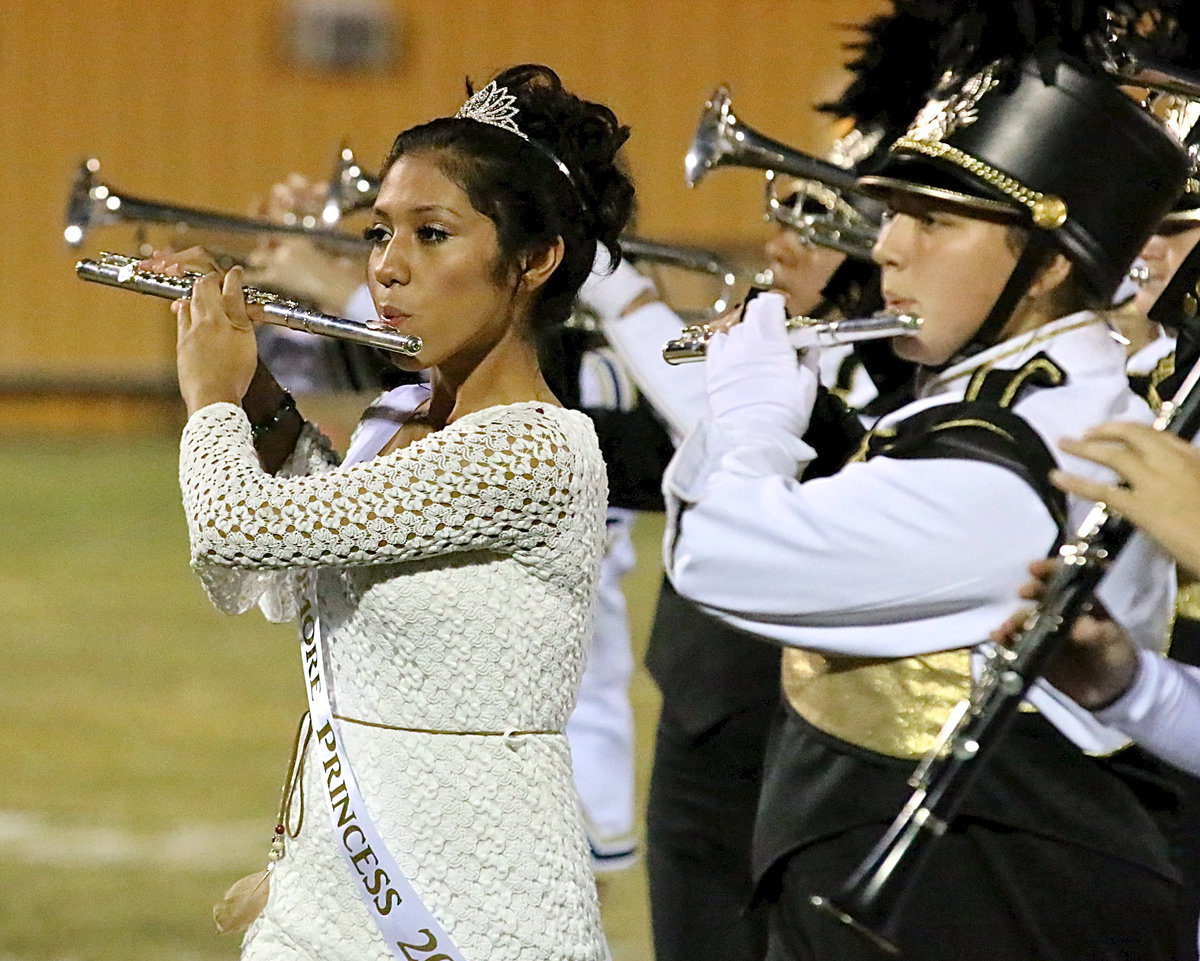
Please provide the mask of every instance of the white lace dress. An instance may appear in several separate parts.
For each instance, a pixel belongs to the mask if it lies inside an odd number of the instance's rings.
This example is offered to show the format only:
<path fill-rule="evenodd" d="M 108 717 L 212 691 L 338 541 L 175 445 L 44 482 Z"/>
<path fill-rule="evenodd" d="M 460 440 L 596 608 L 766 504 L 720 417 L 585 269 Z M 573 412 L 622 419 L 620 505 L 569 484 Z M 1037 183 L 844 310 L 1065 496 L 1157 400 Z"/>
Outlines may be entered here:
<path fill-rule="evenodd" d="M 475 412 L 403 449 L 360 464 L 338 467 L 321 438 L 306 425 L 294 456 L 277 477 L 261 471 L 244 414 L 233 404 L 211 404 L 190 417 L 181 442 L 181 482 L 195 565 L 217 606 L 236 613 L 259 603 L 273 619 L 295 611 L 295 571 L 317 569 L 320 613 L 329 644 L 342 738 L 370 813 L 411 883 L 469 961 L 598 961 L 606 954 L 566 742 L 560 733 L 501 736 L 505 732 L 561 732 L 573 701 L 590 627 L 606 500 L 604 467 L 590 422 L 581 413 L 525 402 Z M 303 827 L 272 875 L 269 903 L 246 937 L 243 958 L 367 961 L 391 957 L 363 904 L 335 842 L 317 763 L 309 763 L 303 779 L 306 805 Z"/>

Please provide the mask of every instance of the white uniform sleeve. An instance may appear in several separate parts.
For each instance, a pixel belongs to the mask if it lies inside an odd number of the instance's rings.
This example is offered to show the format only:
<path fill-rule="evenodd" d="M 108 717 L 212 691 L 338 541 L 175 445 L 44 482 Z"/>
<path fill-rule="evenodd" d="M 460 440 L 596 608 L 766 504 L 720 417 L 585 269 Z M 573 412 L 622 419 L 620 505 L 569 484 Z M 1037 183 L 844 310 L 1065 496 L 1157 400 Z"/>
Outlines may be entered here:
<path fill-rule="evenodd" d="M 1112 705 L 1096 713 L 1096 717 L 1105 724 L 1120 730 L 1153 754 L 1193 775 L 1200 776 L 1200 669 L 1142 650 L 1138 675 L 1131 689 Z"/>
<path fill-rule="evenodd" d="M 678 337 L 685 325 L 671 309 L 661 302 L 655 302 L 636 309 L 624 316 L 601 316 L 603 333 L 639 389 L 666 424 L 676 444 L 707 414 L 708 406 L 703 363 L 670 365 L 663 359 L 662 350 L 667 341 Z"/>
<path fill-rule="evenodd" d="M 966 460 L 901 460 L 882 457 L 846 466 L 837 476 L 801 483 L 795 479 L 813 453 L 805 443 L 784 431 L 717 421 L 705 421 L 682 445 L 663 482 L 669 508 L 664 564 L 677 590 L 728 623 L 781 644 L 859 656 L 888 657 L 926 653 L 982 640 L 1017 607 L 1017 589 L 1027 578 L 1027 564 L 1052 548 L 1058 531 L 1036 493 L 1014 473 L 990 464 Z"/>

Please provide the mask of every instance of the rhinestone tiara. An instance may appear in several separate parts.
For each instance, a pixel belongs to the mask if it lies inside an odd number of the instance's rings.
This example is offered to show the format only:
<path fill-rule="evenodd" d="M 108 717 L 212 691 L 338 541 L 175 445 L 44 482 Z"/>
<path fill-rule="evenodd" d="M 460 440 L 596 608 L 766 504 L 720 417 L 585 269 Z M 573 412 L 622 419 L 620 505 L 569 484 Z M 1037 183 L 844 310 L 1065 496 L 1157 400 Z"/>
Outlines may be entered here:
<path fill-rule="evenodd" d="M 519 129 L 515 119 L 518 113 L 515 97 L 505 88 L 497 86 L 494 80 L 474 93 L 462 106 L 455 115 L 456 118 L 468 119 L 502 128 L 528 141 L 528 136 Z"/>
<path fill-rule="evenodd" d="M 468 98 L 455 115 L 459 119 L 467 119 L 501 128 L 516 135 L 538 149 L 548 157 L 574 187 L 575 180 L 566 165 L 546 146 L 532 139 L 519 128 L 516 121 L 518 110 L 515 97 L 504 87 L 498 87 L 495 81 L 491 81 Z"/>

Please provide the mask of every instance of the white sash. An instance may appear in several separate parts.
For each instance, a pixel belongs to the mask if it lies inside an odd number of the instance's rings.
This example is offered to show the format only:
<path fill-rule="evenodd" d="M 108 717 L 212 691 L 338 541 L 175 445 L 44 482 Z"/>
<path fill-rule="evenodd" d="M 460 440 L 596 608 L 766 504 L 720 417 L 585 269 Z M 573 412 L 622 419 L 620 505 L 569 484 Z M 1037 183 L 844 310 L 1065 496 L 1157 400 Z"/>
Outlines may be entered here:
<path fill-rule="evenodd" d="M 335 838 L 359 893 L 390 951 L 400 961 L 465 961 L 464 957 L 429 911 L 388 850 L 372 820 L 360 792 L 334 717 L 335 703 L 331 669 L 317 605 L 317 573 L 303 576 L 299 626 L 307 695 L 313 733 L 313 760 L 319 762 Z M 379 424 L 365 425 L 345 463 L 368 460 L 379 452 L 399 427 L 398 421 L 382 416 Z M 386 400 L 398 401 L 405 417 L 425 394 L 407 386 L 391 393 Z"/>
<path fill-rule="evenodd" d="M 465 961 L 464 957 L 430 913 L 387 848 L 371 818 L 358 787 L 335 720 L 328 656 L 316 604 L 316 573 L 306 575 L 299 618 L 300 636 L 313 738 L 313 760 L 319 763 L 335 837 L 361 898 L 393 955 L 401 961 Z"/>

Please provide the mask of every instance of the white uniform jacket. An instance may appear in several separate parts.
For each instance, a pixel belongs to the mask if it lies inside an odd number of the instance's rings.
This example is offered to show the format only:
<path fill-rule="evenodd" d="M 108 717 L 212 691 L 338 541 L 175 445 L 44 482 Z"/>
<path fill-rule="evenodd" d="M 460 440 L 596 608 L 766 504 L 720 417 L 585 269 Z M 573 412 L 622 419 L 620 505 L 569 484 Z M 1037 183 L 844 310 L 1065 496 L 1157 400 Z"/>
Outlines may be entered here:
<path fill-rule="evenodd" d="M 800 483 L 797 479 L 815 451 L 790 432 L 739 421 L 736 415 L 702 421 L 681 445 L 663 481 L 668 513 L 664 548 L 666 569 L 677 591 L 730 624 L 776 643 L 828 653 L 876 658 L 902 657 L 977 646 L 1018 607 L 1017 589 L 1028 579 L 1027 565 L 1055 546 L 1056 526 L 1036 492 L 1013 472 L 987 462 L 953 459 L 894 459 L 883 456 L 849 464 L 834 476 Z M 882 419 L 878 431 L 932 406 L 962 400 L 970 376 L 982 367 L 1017 369 L 1043 351 L 1067 376 L 1064 385 L 1034 391 L 1012 407 L 1041 437 L 1066 470 L 1088 477 L 1103 474 L 1096 465 L 1058 452 L 1057 443 L 1107 419 L 1150 421 L 1150 410 L 1127 387 L 1124 353 L 1099 315 L 1080 312 L 1009 340 L 926 379 L 915 401 Z M 1161 649 L 1175 592 L 1171 562 L 1141 536 L 1134 538 L 1107 575 L 1099 593 L 1109 611 L 1142 647 Z M 1066 734 L 1087 751 L 1112 751 L 1127 739 L 1040 681 L 1030 699 Z M 1091 505 L 1072 499 L 1068 527 L 1073 530 Z"/>

